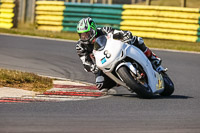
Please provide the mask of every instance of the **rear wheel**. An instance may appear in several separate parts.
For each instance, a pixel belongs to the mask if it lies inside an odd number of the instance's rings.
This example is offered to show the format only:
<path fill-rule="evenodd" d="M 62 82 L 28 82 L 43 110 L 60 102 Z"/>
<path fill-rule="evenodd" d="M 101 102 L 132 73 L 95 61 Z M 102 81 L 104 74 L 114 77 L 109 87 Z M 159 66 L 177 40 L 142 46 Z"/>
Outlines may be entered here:
<path fill-rule="evenodd" d="M 134 74 L 130 69 L 129 71 L 129 68 L 125 66 L 121 66 L 118 70 L 118 73 L 121 79 L 125 82 L 128 87 L 130 87 L 130 89 L 134 91 L 139 97 L 144 98 L 152 98 L 153 96 L 153 94 L 150 87 L 148 85 L 147 81 L 144 79 L 137 80 L 139 79 L 137 78 L 138 76 Z"/>
<path fill-rule="evenodd" d="M 161 74 L 163 77 L 164 81 L 164 85 L 165 87 L 163 92 L 159 94 L 162 96 L 168 96 L 172 95 L 172 94 L 174 91 L 174 84 L 173 83 L 167 74 L 163 72 L 161 72 Z"/>

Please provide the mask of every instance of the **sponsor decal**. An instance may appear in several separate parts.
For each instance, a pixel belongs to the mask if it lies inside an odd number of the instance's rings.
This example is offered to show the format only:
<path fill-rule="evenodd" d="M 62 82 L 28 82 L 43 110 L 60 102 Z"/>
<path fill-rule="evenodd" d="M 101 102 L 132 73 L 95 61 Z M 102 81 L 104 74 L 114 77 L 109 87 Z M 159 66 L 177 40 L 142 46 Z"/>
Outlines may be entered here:
<path fill-rule="evenodd" d="M 106 58 L 105 57 L 101 59 L 101 63 L 104 64 L 106 62 Z"/>

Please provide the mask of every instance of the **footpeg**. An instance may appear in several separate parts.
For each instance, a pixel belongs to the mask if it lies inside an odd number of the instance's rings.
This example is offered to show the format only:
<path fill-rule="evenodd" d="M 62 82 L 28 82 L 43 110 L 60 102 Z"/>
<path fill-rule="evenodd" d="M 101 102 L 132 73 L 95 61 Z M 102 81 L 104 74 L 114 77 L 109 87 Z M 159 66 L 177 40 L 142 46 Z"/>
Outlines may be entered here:
<path fill-rule="evenodd" d="M 160 67 L 157 67 L 156 71 L 159 72 L 167 72 L 168 70 L 168 68 L 163 68 L 162 66 L 158 66 Z"/>

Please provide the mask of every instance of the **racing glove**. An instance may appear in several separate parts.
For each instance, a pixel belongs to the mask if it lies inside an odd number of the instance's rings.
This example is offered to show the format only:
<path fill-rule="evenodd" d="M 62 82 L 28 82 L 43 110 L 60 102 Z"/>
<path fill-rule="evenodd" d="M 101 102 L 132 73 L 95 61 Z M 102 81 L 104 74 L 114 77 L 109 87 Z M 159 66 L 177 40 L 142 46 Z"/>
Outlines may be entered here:
<path fill-rule="evenodd" d="M 118 39 L 122 41 L 123 42 L 130 44 L 132 44 L 133 40 L 134 37 L 133 37 L 131 32 L 129 31 L 115 31 L 117 32 L 113 34 L 113 38 L 116 39 Z"/>
<path fill-rule="evenodd" d="M 131 32 L 129 31 L 125 31 L 123 35 L 122 41 L 126 43 L 130 43 L 131 42 L 133 37 Z"/>
<path fill-rule="evenodd" d="M 105 34 L 107 34 L 113 31 L 113 28 L 111 27 L 103 27 L 102 30 Z"/>

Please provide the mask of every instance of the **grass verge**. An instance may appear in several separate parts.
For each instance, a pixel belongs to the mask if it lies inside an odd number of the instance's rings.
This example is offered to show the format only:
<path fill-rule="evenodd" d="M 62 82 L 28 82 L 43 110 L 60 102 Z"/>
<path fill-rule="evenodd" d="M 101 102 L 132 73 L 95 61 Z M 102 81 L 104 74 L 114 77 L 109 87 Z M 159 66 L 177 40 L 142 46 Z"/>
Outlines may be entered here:
<path fill-rule="evenodd" d="M 7 87 L 18 88 L 22 89 L 27 90 L 38 92 L 45 92 L 47 90 L 52 88 L 53 86 L 53 80 L 51 78 L 43 77 L 37 75 L 33 73 L 23 72 L 14 70 L 0 69 L 0 87 Z"/>
<path fill-rule="evenodd" d="M 45 37 L 56 38 L 63 39 L 74 40 L 78 40 L 79 38 L 78 34 L 73 32 L 60 32 L 44 31 L 40 31 L 30 27 L 20 28 L 20 26 L 17 30 L 17 28 L 9 29 L 0 29 L 0 33 L 5 33 L 16 34 L 23 35 L 38 36 Z M 145 43 L 148 47 L 153 48 L 170 49 L 174 50 L 191 51 L 200 52 L 200 43 L 194 42 L 176 41 L 170 40 L 152 39 L 148 38 L 144 38 Z"/>
<path fill-rule="evenodd" d="M 152 39 L 144 38 L 144 41 L 147 46 L 151 48 L 169 49 L 174 50 L 185 51 L 189 51 L 200 52 L 200 43 L 198 42 L 190 42 L 180 41 L 166 40 Z"/>
<path fill-rule="evenodd" d="M 79 38 L 78 34 L 73 32 L 61 32 L 47 31 L 43 31 L 37 30 L 31 27 L 23 27 L 25 28 L 18 27 L 20 28 L 6 29 L 1 29 L 0 27 L 0 33 L 7 33 L 12 34 L 25 35 L 36 36 L 45 37 L 54 38 L 65 39 L 74 40 L 78 40 Z"/>
<path fill-rule="evenodd" d="M 151 5 L 160 6 L 168 6 L 181 7 L 181 4 L 182 0 L 151 0 Z M 186 7 L 193 8 L 199 8 L 200 6 L 200 0 L 186 0 Z M 142 1 L 144 2 L 140 2 L 137 4 L 144 5 L 146 4 L 146 1 Z"/>

